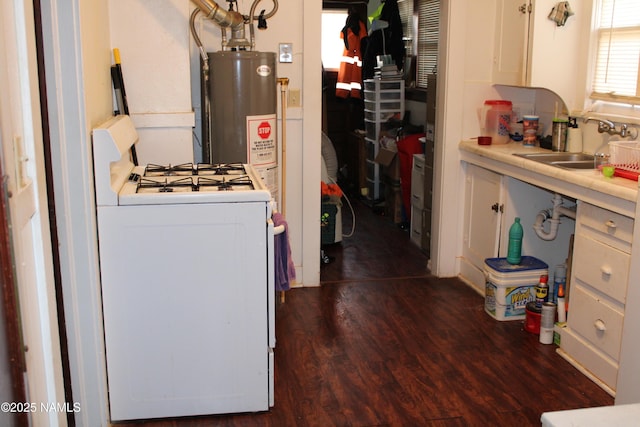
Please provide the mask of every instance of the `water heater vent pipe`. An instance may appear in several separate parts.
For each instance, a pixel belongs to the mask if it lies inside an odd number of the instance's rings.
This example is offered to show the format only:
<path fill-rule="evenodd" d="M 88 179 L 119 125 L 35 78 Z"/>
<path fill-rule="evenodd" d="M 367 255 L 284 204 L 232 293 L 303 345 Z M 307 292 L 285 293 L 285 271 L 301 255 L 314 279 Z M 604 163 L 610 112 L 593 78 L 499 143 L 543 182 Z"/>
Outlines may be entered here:
<path fill-rule="evenodd" d="M 548 241 L 553 240 L 556 238 L 560 223 L 560 217 L 565 216 L 575 220 L 576 215 L 575 206 L 568 208 L 562 205 L 562 198 L 559 194 L 555 194 L 552 200 L 554 208 L 540 211 L 537 215 L 533 227 L 536 235 L 543 240 Z M 544 230 L 544 222 L 548 220 L 551 225 L 548 232 Z"/>
<path fill-rule="evenodd" d="M 235 50 L 253 50 L 255 43 L 253 21 L 257 19 L 259 22 L 259 28 L 266 28 L 266 20 L 273 16 L 276 12 L 278 8 L 278 4 L 277 0 L 272 0 L 273 4 L 273 8 L 269 13 L 265 14 L 263 9 L 258 16 L 254 16 L 257 5 L 261 0 L 254 0 L 251 7 L 249 16 L 245 16 L 234 10 L 224 10 L 213 0 L 191 0 L 196 6 L 199 11 L 205 14 L 207 18 L 213 21 L 222 28 L 222 49 L 226 50 L 230 49 Z M 250 40 L 245 39 L 245 25 L 250 23 Z M 229 41 L 226 40 L 226 28 L 230 28 L 232 33 Z M 192 24 L 191 29 L 193 34 L 195 32 Z"/>

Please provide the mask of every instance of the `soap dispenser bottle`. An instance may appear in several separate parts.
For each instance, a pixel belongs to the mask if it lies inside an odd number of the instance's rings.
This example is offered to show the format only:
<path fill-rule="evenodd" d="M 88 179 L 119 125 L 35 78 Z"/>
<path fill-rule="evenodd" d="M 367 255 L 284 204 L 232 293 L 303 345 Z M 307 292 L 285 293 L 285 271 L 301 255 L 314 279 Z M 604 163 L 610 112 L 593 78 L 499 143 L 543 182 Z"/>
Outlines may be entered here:
<path fill-rule="evenodd" d="M 567 151 L 573 153 L 579 153 L 583 151 L 583 139 L 582 130 L 579 128 L 575 117 L 570 117 L 569 120 L 567 135 L 567 145 L 566 143 Z"/>

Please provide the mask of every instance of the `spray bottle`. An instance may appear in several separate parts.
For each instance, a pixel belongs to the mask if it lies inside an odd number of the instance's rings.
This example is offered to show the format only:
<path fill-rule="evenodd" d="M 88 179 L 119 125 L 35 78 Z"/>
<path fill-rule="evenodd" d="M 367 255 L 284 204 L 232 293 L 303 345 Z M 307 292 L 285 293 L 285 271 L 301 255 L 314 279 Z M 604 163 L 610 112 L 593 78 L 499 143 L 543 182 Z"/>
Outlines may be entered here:
<path fill-rule="evenodd" d="M 553 285 L 553 289 L 550 289 L 551 294 L 551 298 L 549 300 L 553 302 L 557 302 L 559 287 L 560 285 L 565 286 L 566 284 L 566 270 L 567 268 L 565 264 L 560 264 L 555 267 Z"/>
<path fill-rule="evenodd" d="M 563 323 L 567 321 L 566 314 L 565 291 L 565 283 L 560 283 L 558 288 L 557 301 L 558 322 Z"/>
<path fill-rule="evenodd" d="M 535 304 L 536 308 L 542 308 L 543 304 L 548 301 L 549 290 L 548 281 L 548 275 L 544 274 L 540 276 L 539 284 L 535 288 L 535 296 L 536 294 Z"/>

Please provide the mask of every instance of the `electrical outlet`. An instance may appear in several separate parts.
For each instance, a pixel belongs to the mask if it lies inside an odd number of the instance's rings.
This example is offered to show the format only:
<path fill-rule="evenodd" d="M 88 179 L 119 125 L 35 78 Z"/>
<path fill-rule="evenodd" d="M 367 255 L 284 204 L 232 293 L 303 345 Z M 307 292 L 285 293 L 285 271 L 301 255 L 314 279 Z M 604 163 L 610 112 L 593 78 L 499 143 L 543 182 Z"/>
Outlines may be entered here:
<path fill-rule="evenodd" d="M 288 104 L 289 107 L 301 107 L 301 94 L 300 89 L 289 89 Z"/>

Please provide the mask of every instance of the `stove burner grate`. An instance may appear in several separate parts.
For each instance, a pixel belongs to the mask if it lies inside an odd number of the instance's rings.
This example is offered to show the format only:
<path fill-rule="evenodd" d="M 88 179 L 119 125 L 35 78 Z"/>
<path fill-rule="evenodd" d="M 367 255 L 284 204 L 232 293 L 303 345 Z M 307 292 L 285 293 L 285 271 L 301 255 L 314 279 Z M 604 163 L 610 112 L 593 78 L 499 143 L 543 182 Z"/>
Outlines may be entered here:
<path fill-rule="evenodd" d="M 164 165 L 148 164 L 145 168 L 144 176 L 170 176 L 183 175 L 188 176 L 193 175 L 194 171 L 194 167 L 193 163 L 185 163 L 177 165 Z"/>
<path fill-rule="evenodd" d="M 138 182 L 136 191 L 137 193 L 144 192 L 154 192 L 154 190 L 161 193 L 168 192 L 174 192 L 174 190 L 183 191 L 197 191 L 197 190 L 192 177 L 187 177 L 172 181 L 167 181 L 167 178 L 163 181 L 151 180 L 143 178 Z"/>
<path fill-rule="evenodd" d="M 216 175 L 227 175 L 231 173 L 236 172 L 245 173 L 244 165 L 241 163 L 215 164 L 199 163 L 196 169 L 196 175 L 200 172 L 213 172 L 209 174 Z"/>
<path fill-rule="evenodd" d="M 235 178 L 229 179 L 224 178 L 220 179 L 213 179 L 205 177 L 198 177 L 198 180 L 196 186 L 198 189 L 208 187 L 216 187 L 218 191 L 228 191 L 233 190 L 234 186 L 242 186 L 249 187 L 253 188 L 253 182 L 248 176 L 244 175 Z"/>

